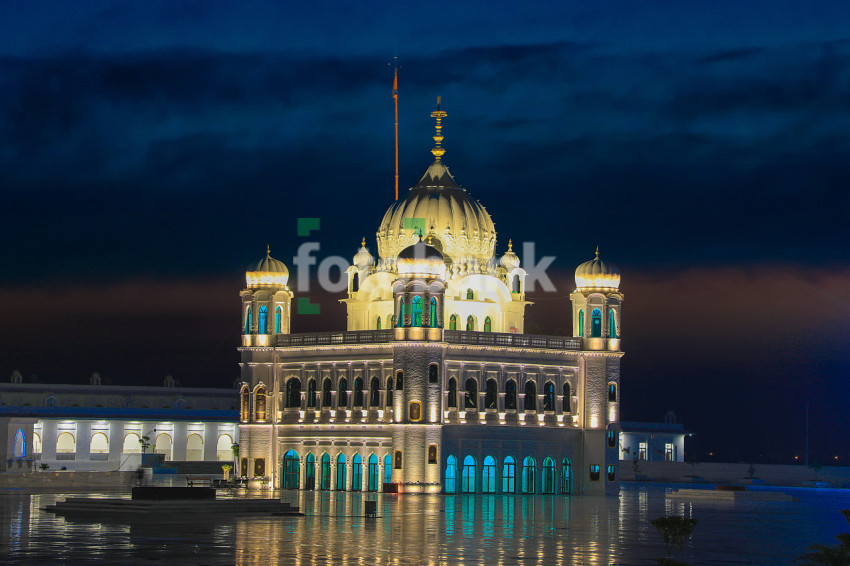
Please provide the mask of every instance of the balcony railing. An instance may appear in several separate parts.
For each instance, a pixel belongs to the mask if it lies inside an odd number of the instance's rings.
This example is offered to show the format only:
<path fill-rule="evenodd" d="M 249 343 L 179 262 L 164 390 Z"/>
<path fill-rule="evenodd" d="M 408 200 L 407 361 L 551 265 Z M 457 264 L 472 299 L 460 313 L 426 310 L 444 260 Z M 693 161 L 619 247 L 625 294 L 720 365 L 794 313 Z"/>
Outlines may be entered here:
<path fill-rule="evenodd" d="M 393 329 L 375 330 L 320 333 L 288 334 L 276 335 L 276 346 L 283 347 L 359 344 L 390 343 L 393 339 Z"/>
<path fill-rule="evenodd" d="M 577 350 L 581 350 L 581 338 L 575 337 L 553 336 L 449 330 L 443 330 L 443 340 L 449 343 L 471 345 Z M 374 330 L 317 333 L 283 334 L 275 336 L 277 347 L 292 347 L 389 343 L 394 340 L 394 329 Z"/>
<path fill-rule="evenodd" d="M 469 331 L 448 330 L 444 332 L 444 341 L 458 344 L 534 348 L 560 349 L 567 350 L 581 350 L 581 339 L 577 337 L 547 336 L 505 333 L 475 332 Z"/>

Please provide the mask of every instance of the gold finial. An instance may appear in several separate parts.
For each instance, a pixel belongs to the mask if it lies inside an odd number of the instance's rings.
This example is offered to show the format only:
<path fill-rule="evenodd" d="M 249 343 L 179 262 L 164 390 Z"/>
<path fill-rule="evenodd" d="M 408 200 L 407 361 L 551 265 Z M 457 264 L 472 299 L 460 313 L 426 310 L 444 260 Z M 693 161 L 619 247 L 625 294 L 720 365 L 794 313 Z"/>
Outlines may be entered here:
<path fill-rule="evenodd" d="M 361 242 L 361 246 L 364 247 L 365 247 L 365 237 L 363 237 Z"/>
<path fill-rule="evenodd" d="M 599 260 L 599 247 L 597 244 L 595 254 L 596 255 L 595 259 Z"/>
<path fill-rule="evenodd" d="M 437 110 L 431 113 L 430 116 L 436 119 L 435 132 L 434 138 L 436 145 L 431 151 L 434 156 L 436 161 L 439 162 L 445 153 L 445 149 L 440 146 L 443 139 L 441 132 L 442 125 L 441 124 L 441 119 L 447 116 L 446 112 L 440 110 L 441 97 L 437 96 Z"/>
<path fill-rule="evenodd" d="M 511 252 L 512 250 L 512 239 L 509 239 L 509 247 L 508 252 Z"/>
<path fill-rule="evenodd" d="M 268 243 L 267 244 L 267 256 L 270 256 L 270 247 Z"/>

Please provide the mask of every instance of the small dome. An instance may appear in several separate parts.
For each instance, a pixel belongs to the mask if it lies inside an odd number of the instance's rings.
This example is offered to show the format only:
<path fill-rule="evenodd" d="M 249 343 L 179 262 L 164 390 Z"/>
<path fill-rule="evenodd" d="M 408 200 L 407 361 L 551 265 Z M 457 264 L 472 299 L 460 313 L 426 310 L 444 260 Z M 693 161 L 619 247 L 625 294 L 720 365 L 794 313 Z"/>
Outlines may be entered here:
<path fill-rule="evenodd" d="M 399 253 L 397 263 L 399 275 L 435 275 L 442 278 L 445 274 L 445 265 L 444 258 L 441 252 L 434 247 L 421 241 L 405 248 Z"/>
<path fill-rule="evenodd" d="M 289 275 L 289 271 L 284 263 L 270 256 L 270 250 L 267 246 L 267 255 L 254 266 L 249 269 L 246 273 L 246 282 L 248 287 L 269 286 L 278 286 L 285 287 L 288 281 Z"/>
<path fill-rule="evenodd" d="M 520 260 L 518 256 L 512 251 L 512 242 L 513 241 L 509 240 L 509 247 L 507 252 L 501 257 L 500 261 L 500 265 L 508 271 L 512 271 L 520 266 Z"/>
<path fill-rule="evenodd" d="M 373 266 L 375 262 L 374 258 L 365 246 L 365 238 L 361 241 L 361 246 L 353 259 L 353 265 L 359 269 L 364 269 L 368 267 Z"/>
<path fill-rule="evenodd" d="M 620 281 L 620 272 L 618 267 L 611 263 L 603 262 L 599 257 L 598 247 L 596 253 L 596 257 L 592 260 L 583 263 L 575 270 L 575 279 L 577 288 L 618 289 Z"/>

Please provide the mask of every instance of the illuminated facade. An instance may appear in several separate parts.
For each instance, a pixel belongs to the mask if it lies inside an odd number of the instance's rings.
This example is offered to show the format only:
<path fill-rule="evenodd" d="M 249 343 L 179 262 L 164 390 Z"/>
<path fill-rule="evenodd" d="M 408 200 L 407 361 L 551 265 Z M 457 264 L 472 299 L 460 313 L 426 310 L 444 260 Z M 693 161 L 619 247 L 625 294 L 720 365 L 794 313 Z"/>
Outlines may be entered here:
<path fill-rule="evenodd" d="M 482 493 L 613 493 L 618 487 L 618 428 L 620 397 L 620 333 L 622 296 L 618 269 L 597 256 L 576 269 L 576 287 L 571 295 L 573 336 L 541 336 L 524 334 L 526 274 L 511 246 L 497 259 L 495 225 L 484 207 L 457 183 L 443 163 L 439 120 L 446 115 L 438 110 L 435 160 L 420 181 L 387 210 L 377 232 L 378 259 L 371 255 L 364 240 L 347 272 L 347 330 L 297 335 L 289 333 L 290 292 L 286 265 L 268 256 L 247 274 L 242 299 L 240 422 L 240 474 L 278 488 L 379 491 L 387 484 L 403 492 Z"/>

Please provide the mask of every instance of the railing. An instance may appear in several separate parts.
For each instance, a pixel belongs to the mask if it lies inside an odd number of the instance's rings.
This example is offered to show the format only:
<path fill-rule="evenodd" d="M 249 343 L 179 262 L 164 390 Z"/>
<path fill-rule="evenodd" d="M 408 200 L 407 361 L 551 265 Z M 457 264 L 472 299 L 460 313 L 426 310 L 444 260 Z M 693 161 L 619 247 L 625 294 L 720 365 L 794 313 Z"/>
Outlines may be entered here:
<path fill-rule="evenodd" d="M 281 347 L 308 346 L 331 345 L 388 343 L 393 340 L 393 329 L 386 330 L 376 330 L 354 331 L 322 333 L 286 334 L 276 336 L 276 346 Z"/>
<path fill-rule="evenodd" d="M 581 350 L 581 338 L 575 337 L 531 335 L 524 334 L 498 333 L 469 331 L 443 330 L 443 338 L 445 342 L 457 344 L 512 347 Z M 276 336 L 276 347 L 283 347 L 364 344 L 389 343 L 394 340 L 394 329 L 374 330 L 294 334 L 282 334 Z"/>
<path fill-rule="evenodd" d="M 468 331 L 444 330 L 444 341 L 451 343 L 473 345 L 483 345 L 512 347 L 581 350 L 581 338 L 575 337 L 549 336 L 505 333 L 476 332 Z"/>

